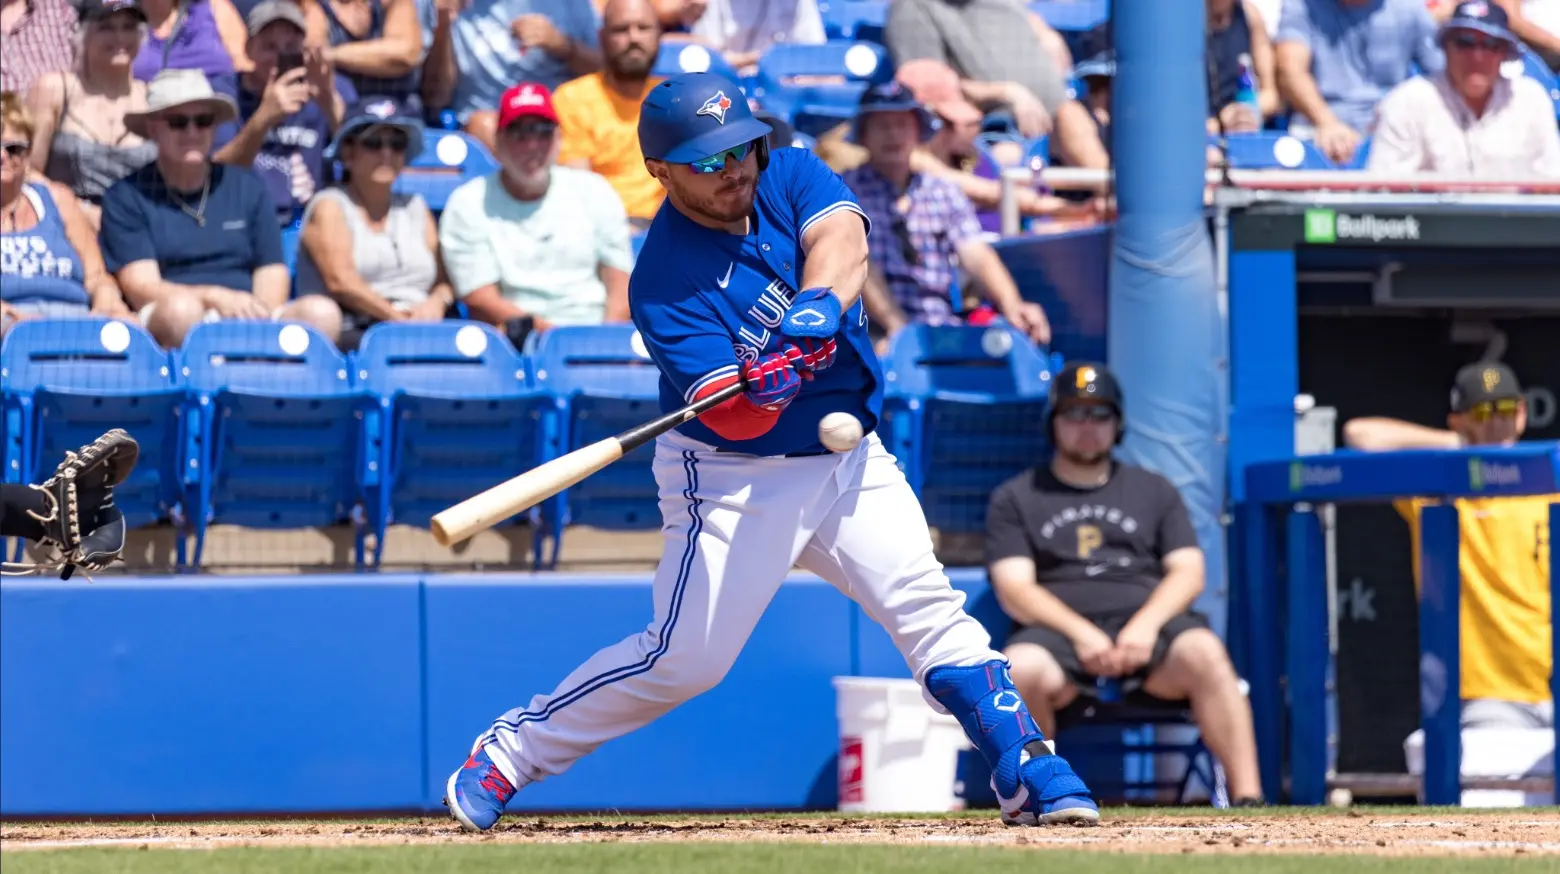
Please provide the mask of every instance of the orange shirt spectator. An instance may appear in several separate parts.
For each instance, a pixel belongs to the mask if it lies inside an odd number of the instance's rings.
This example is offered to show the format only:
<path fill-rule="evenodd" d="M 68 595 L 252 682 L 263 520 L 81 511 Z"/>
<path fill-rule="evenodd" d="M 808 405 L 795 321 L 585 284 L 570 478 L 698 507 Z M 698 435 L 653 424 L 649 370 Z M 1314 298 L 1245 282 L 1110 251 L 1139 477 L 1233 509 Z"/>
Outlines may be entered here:
<path fill-rule="evenodd" d="M 665 193 L 660 184 L 646 171 L 637 133 L 641 101 L 660 80 L 649 75 L 659 50 L 660 31 L 654 8 L 645 0 L 610 0 L 605 7 L 599 37 L 605 69 L 564 83 L 554 96 L 562 134 L 559 163 L 593 171 L 605 177 L 620 196 L 629 217 L 647 225 L 658 209 Z"/>

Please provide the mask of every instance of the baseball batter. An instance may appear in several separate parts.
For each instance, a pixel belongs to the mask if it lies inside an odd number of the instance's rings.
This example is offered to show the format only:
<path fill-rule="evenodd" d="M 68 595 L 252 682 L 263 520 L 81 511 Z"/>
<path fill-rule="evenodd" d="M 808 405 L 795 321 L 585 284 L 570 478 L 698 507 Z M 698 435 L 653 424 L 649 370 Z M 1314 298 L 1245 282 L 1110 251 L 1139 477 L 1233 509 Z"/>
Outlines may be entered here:
<path fill-rule="evenodd" d="M 926 521 L 911 488 L 876 434 L 884 381 L 859 299 L 867 268 L 867 219 L 840 178 L 805 149 L 767 149 L 768 124 L 754 119 L 737 84 L 713 73 L 671 77 L 646 95 L 638 130 L 647 169 L 666 188 L 667 200 L 653 221 L 630 283 L 631 315 L 659 372 L 662 408 L 671 411 L 741 379 L 747 391 L 657 440 L 654 465 L 666 546 L 653 583 L 654 619 L 644 631 L 598 652 L 552 691 L 500 716 L 477 740 L 465 764 L 448 779 L 445 802 L 464 828 L 486 831 L 497 822 L 516 790 L 565 770 L 605 742 L 640 728 L 722 680 L 793 564 L 814 573 L 860 604 L 891 636 L 934 707 L 957 718 L 989 764 L 1008 824 L 1096 823 L 1099 815 L 1089 790 L 1036 727 L 983 627 L 969 616 L 934 556 Z M 867 435 L 853 450 L 834 454 L 821 444 L 817 424 L 831 412 L 845 412 L 862 421 Z"/>

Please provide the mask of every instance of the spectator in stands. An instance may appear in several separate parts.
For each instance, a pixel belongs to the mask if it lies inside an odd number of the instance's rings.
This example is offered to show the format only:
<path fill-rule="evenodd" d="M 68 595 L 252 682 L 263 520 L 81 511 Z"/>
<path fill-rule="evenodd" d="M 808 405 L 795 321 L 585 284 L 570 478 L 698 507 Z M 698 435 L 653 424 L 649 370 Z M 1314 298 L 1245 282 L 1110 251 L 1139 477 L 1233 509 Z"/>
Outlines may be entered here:
<path fill-rule="evenodd" d="M 36 80 L 48 73 L 71 69 L 74 65 L 77 17 L 67 0 L 0 0 L 0 90 L 27 95 Z"/>
<path fill-rule="evenodd" d="M 348 80 L 335 74 L 323 47 L 305 46 L 306 17 L 293 0 L 265 0 L 250 10 L 246 23 L 250 35 L 245 49 L 254 67 L 240 76 L 235 100 L 242 126 L 235 134 L 218 131 L 216 162 L 254 170 L 267 185 L 281 224 L 289 224 L 325 182 L 324 149 L 343 116 L 346 103 L 357 98 Z"/>
<path fill-rule="evenodd" d="M 1560 500 L 1560 493 L 1536 496 L 1456 499 L 1460 522 L 1462 728 L 1552 728 L 1555 722 L 1550 691 L 1551 653 L 1549 504 Z M 1446 430 L 1429 428 L 1390 418 L 1358 418 L 1345 423 L 1343 433 L 1348 446 L 1357 450 L 1453 449 L 1470 446 L 1509 446 L 1519 441 L 1527 425 L 1527 406 L 1516 375 L 1504 364 L 1483 361 L 1460 369 L 1455 376 Z M 1409 497 L 1393 504 L 1411 528 L 1417 585 L 1421 509 L 1437 500 Z"/>
<path fill-rule="evenodd" d="M 1552 70 L 1560 70 L 1560 0 L 1489 0 L 1504 10 L 1509 18 L 1509 27 L 1517 39 L 1541 57 Z M 1459 4 L 1458 0 L 1426 0 L 1437 23 L 1443 23 L 1451 17 Z"/>
<path fill-rule="evenodd" d="M 1295 111 L 1288 131 L 1298 136 L 1311 139 L 1332 162 L 1347 163 L 1370 130 L 1376 105 L 1385 94 L 1409 78 L 1413 63 L 1428 72 L 1440 71 L 1444 59 L 1434 43 L 1435 26 L 1423 0 L 1284 0 L 1275 50 L 1280 94 Z"/>
<path fill-rule="evenodd" d="M 1439 40 L 1447 58 L 1444 71 L 1414 78 L 1393 90 L 1382 102 L 1367 167 L 1371 171 L 1396 174 L 1424 172 L 1503 179 L 1560 178 L 1560 127 L 1556 123 L 1554 106 L 1544 87 L 1529 76 L 1507 79 L 1500 72 L 1502 62 L 1518 55 L 1518 43 L 1508 28 L 1505 10 L 1485 0 L 1461 3 L 1440 30 Z"/>
<path fill-rule="evenodd" d="M 303 5 L 309 20 L 310 44 L 324 44 L 326 58 L 337 72 L 345 76 L 356 94 L 389 96 L 421 112 L 420 69 L 423 58 L 424 37 L 419 19 L 418 0 L 318 0 Z"/>
<path fill-rule="evenodd" d="M 948 64 L 959 73 L 964 97 L 988 114 L 999 111 L 1011 114 L 1022 137 L 1032 139 L 1050 133 L 1053 151 L 1072 166 L 1105 169 L 1110 160 L 1084 107 L 1069 97 L 1053 51 L 1041 39 L 1023 6 L 994 0 L 896 0 L 890 6 L 885 28 L 885 41 L 897 65 L 930 58 Z"/>
<path fill-rule="evenodd" d="M 498 172 L 463 184 L 450 197 L 440 219 L 440 243 L 455 293 L 466 302 L 472 317 L 505 330 L 519 348 L 530 331 L 554 326 L 628 321 L 628 278 L 632 263 L 628 223 L 621 199 L 606 180 L 592 172 L 555 165 L 559 146 L 558 119 L 550 91 L 538 83 L 522 83 L 504 94 L 499 121 Z"/>
<path fill-rule="evenodd" d="M 429 0 L 421 6 L 423 35 L 427 48 L 422 74 L 422 98 L 428 109 L 452 108 L 465 129 L 491 149 L 495 149 L 497 112 L 504 92 L 517 82 L 536 82 L 550 91 L 570 79 L 597 71 L 602 65 L 597 43 L 597 24 L 591 0 L 507 0 L 470 4 L 463 0 Z"/>
<path fill-rule="evenodd" d="M 248 61 L 244 53 L 246 30 L 243 20 L 231 0 L 139 0 L 148 20 L 149 32 L 132 67 L 136 78 L 148 82 L 160 71 L 166 69 L 196 69 L 218 84 L 230 83 L 235 72 L 248 69 Z"/>
<path fill-rule="evenodd" d="M 1275 70 L 1273 45 L 1261 12 L 1252 0 L 1206 0 L 1210 105 L 1209 133 L 1234 133 L 1260 130 L 1268 118 L 1278 113 L 1281 107 Z M 1257 106 L 1255 111 L 1237 100 L 1242 72 L 1243 59 L 1249 63 L 1256 90 Z"/>
<path fill-rule="evenodd" d="M 1110 458 L 1123 427 L 1121 393 L 1115 378 L 1102 365 L 1069 365 L 1053 381 L 1048 425 L 1055 450 L 1052 459 L 1006 481 L 990 497 L 987 519 L 987 567 L 996 598 L 1015 625 L 1005 647 L 1014 682 L 1044 733 L 1054 737 L 1056 714 L 1080 698 L 1120 698 L 1128 703 L 1188 702 L 1205 744 L 1226 770 L 1230 797 L 1237 807 L 1262 803 L 1251 711 L 1225 647 L 1193 605 L 1204 586 L 1205 560 L 1187 510 L 1176 487 L 1159 474 Z"/>
<path fill-rule="evenodd" d="M 564 165 L 594 171 L 607 179 L 620 196 L 631 222 L 640 229 L 647 228 L 664 198 L 664 190 L 645 168 L 637 137 L 640 103 L 659 79 L 650 75 L 658 53 L 660 33 L 654 9 L 647 0 L 609 0 L 604 9 L 600 40 L 604 69 L 570 81 L 558 88 L 555 101 L 560 120 L 562 139 L 559 162 Z"/>
<path fill-rule="evenodd" d="M 197 321 L 224 319 L 274 319 L 307 322 L 334 340 L 341 330 L 341 312 L 330 299 L 315 295 L 289 303 L 290 275 L 284 261 L 274 202 L 259 178 L 246 169 L 212 163 L 210 158 L 215 127 L 237 116 L 233 99 L 213 91 L 207 78 L 196 70 L 164 70 L 149 84 L 147 110 L 126 115 L 128 129 L 158 144 L 157 160 L 111 187 L 103 200 L 101 238 L 105 260 L 143 323 L 164 347 L 176 347 Z"/>
<path fill-rule="evenodd" d="M 135 0 L 77 0 L 81 42 L 74 69 L 49 73 L 37 79 L 27 100 L 36 123 L 32 167 L 72 191 L 94 230 L 97 226 L 101 199 L 110 185 L 155 159 L 156 146 L 130 133 L 124 125 L 125 113 L 145 108 L 145 84 L 133 78 L 132 65 L 144 37 L 145 18 Z"/>
<path fill-rule="evenodd" d="M 758 61 L 765 51 L 777 43 L 805 45 L 821 44 L 827 39 L 817 0 L 707 0 L 703 13 L 687 29 L 690 38 L 715 50 L 742 76 L 756 72 Z"/>
<path fill-rule="evenodd" d="M 91 313 L 113 317 L 130 315 L 114 279 L 106 272 L 93 228 L 82 214 L 69 190 L 58 183 L 29 180 L 28 156 L 35 133 L 30 113 L 16 94 L 6 91 L 0 94 L 0 296 L 6 325 L 30 317 L 60 318 Z"/>
<path fill-rule="evenodd" d="M 981 175 L 980 150 L 974 142 L 981 125 L 981 110 L 970 104 L 959 89 L 959 75 L 942 61 L 910 61 L 895 71 L 895 76 L 941 124 L 924 146 L 911 155 L 911 171 L 947 179 L 960 188 L 979 212 L 997 212 L 1002 206 L 1002 185 L 995 175 L 998 167 L 990 167 Z M 1020 217 L 1024 219 L 1056 219 L 1071 223 L 1093 223 L 1104 214 L 1104 200 L 1068 201 L 1045 192 L 1044 185 L 1037 179 L 1033 186 L 1016 189 Z M 998 164 L 1011 167 L 1023 161 L 1022 147 L 1016 156 L 1001 156 L 999 148 L 994 148 L 992 157 Z M 1044 170 L 1044 161 L 1030 168 Z"/>
<path fill-rule="evenodd" d="M 972 204 L 952 181 L 911 170 L 912 153 L 930 131 L 931 116 L 899 82 L 870 87 L 862 96 L 855 123 L 857 140 L 868 150 L 868 163 L 842 176 L 871 222 L 869 276 L 864 295 L 869 317 L 890 338 L 912 320 L 934 324 L 959 322 L 949 295 L 961 272 L 987 296 L 999 314 L 1038 343 L 1049 343 L 1051 329 L 1041 306 L 1024 300 L 995 250 L 984 239 Z"/>
<path fill-rule="evenodd" d="M 342 349 L 356 349 L 363 333 L 374 323 L 388 321 L 437 321 L 445 318 L 456 299 L 441 267 L 437 223 L 420 195 L 395 193 L 391 188 L 410 156 L 422 150 L 423 126 L 410 106 L 389 97 L 374 96 L 353 107 L 328 151 L 329 158 L 342 162 L 344 182 L 322 191 L 311 201 L 304 215 L 297 272 L 297 294 L 324 294 L 333 297 L 343 310 Z"/>

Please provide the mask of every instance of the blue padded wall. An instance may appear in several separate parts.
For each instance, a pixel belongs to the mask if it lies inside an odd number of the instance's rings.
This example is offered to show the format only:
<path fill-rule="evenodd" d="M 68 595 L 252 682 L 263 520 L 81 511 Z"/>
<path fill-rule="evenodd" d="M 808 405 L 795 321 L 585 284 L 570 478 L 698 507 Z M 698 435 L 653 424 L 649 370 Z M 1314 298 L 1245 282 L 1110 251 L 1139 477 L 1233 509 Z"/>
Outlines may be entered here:
<path fill-rule="evenodd" d="M 0 812 L 10 815 L 404 810 L 418 807 L 423 797 L 418 579 L 390 575 L 307 584 L 292 578 L 99 580 L 92 584 L 52 581 L 4 584 L 0 592 Z"/>

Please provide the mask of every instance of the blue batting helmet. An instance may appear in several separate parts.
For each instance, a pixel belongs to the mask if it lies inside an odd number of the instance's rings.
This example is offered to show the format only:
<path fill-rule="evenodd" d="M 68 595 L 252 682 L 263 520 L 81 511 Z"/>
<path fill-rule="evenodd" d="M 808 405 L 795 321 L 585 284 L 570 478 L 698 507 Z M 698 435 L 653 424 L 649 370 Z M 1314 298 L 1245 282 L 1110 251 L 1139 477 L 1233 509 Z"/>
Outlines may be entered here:
<path fill-rule="evenodd" d="M 769 125 L 754 118 L 743 93 L 737 83 L 721 75 L 707 72 L 693 72 L 670 77 L 652 89 L 643 101 L 638 126 L 638 135 L 643 156 L 673 163 L 687 164 L 755 140 L 764 140 L 772 130 Z"/>

